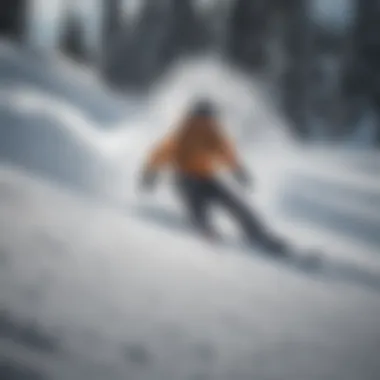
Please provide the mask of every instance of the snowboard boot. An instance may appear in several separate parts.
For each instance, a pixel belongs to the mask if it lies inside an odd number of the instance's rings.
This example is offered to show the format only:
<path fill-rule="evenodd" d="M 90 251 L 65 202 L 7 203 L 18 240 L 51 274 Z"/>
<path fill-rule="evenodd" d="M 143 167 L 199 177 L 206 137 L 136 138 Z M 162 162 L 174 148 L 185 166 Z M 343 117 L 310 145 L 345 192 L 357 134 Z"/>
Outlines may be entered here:
<path fill-rule="evenodd" d="M 276 238 L 272 238 L 270 239 L 267 238 L 251 241 L 251 245 L 256 247 L 260 249 L 264 254 L 276 259 L 291 259 L 293 256 L 293 251 L 289 243 L 284 240 Z"/>
<path fill-rule="evenodd" d="M 203 239 L 210 243 L 216 244 L 221 242 L 222 239 L 220 234 L 212 230 L 204 230 L 200 232 Z"/>
<path fill-rule="evenodd" d="M 300 255 L 299 266 L 300 267 L 305 270 L 310 271 L 317 271 L 323 269 L 324 260 L 323 256 L 323 252 L 317 249 L 309 249 L 307 250 L 302 252 L 302 255 Z"/>

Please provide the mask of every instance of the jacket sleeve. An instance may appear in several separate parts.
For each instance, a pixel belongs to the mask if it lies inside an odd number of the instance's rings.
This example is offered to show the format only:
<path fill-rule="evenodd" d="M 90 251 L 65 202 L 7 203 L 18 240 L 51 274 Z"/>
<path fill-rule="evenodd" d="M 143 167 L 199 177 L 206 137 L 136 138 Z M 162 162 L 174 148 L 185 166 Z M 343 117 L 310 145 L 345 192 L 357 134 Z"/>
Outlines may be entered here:
<path fill-rule="evenodd" d="M 239 159 L 237 153 L 236 148 L 233 142 L 232 142 L 228 136 L 221 132 L 220 137 L 220 157 L 221 163 L 225 165 L 230 169 L 234 171 L 240 167 Z"/>
<path fill-rule="evenodd" d="M 149 155 L 147 161 L 145 165 L 145 171 L 157 171 L 161 169 L 172 162 L 174 154 L 175 144 L 173 137 L 169 137 L 160 142 L 152 151 Z"/>

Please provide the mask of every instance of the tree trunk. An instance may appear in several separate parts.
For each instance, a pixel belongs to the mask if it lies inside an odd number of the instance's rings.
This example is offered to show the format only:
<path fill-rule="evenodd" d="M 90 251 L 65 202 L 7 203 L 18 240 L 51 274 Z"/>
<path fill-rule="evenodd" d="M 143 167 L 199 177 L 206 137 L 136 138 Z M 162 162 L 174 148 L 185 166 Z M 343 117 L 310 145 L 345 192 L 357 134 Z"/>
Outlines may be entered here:
<path fill-rule="evenodd" d="M 267 61 L 267 55 L 266 38 L 270 15 L 271 3 L 269 0 L 236 0 L 231 13 L 229 42 L 227 44 L 227 53 L 233 62 L 250 71 L 261 70 L 265 65 Z"/>
<path fill-rule="evenodd" d="M 20 41 L 23 37 L 25 30 L 26 19 L 27 9 L 27 5 L 26 0 L 2 0 L 0 8 L 0 35 L 4 35 Z"/>
<path fill-rule="evenodd" d="M 103 44 L 106 51 L 107 51 L 107 47 L 112 39 L 113 39 L 120 30 L 122 26 L 122 5 L 121 0 L 103 0 Z"/>
<path fill-rule="evenodd" d="M 309 132 L 309 113 L 310 109 L 309 94 L 312 90 L 310 80 L 311 75 L 312 47 L 312 32 L 308 12 L 306 0 L 290 0 L 283 12 L 286 12 L 288 23 L 285 34 L 285 48 L 287 52 L 288 59 L 288 63 L 286 68 L 282 86 L 283 92 L 283 102 L 286 113 L 293 124 L 296 134 L 302 139 L 307 139 Z"/>

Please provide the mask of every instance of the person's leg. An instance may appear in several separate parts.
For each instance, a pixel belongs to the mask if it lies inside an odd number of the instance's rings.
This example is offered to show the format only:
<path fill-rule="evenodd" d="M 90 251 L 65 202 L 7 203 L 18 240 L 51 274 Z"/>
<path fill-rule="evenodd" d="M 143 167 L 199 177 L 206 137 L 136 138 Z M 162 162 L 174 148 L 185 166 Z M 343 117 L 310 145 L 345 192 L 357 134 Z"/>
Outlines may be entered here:
<path fill-rule="evenodd" d="M 216 235 L 210 225 L 209 216 L 209 208 L 210 194 L 208 182 L 202 180 L 184 176 L 182 176 L 177 179 L 177 186 L 181 200 L 184 205 L 189 217 L 190 221 L 195 228 L 203 234 L 209 237 L 213 237 Z"/>
<path fill-rule="evenodd" d="M 280 239 L 271 232 L 246 204 L 221 183 L 215 180 L 212 184 L 212 189 L 213 198 L 217 201 L 237 220 L 241 227 L 245 236 L 249 242 L 249 243 L 258 244 L 272 252 L 284 253 L 287 249 L 285 242 Z"/>

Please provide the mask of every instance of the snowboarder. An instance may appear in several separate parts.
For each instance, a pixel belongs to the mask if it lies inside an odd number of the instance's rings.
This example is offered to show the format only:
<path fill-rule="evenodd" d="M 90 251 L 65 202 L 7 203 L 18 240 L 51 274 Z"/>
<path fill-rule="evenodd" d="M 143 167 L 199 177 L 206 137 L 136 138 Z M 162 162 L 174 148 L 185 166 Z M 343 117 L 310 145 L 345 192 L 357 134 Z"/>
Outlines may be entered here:
<path fill-rule="evenodd" d="M 151 153 L 142 171 L 142 176 L 140 180 L 141 189 L 148 191 L 154 188 L 159 170 L 169 165 L 174 171 L 176 186 L 180 196 L 189 214 L 190 219 L 194 227 L 204 236 L 211 239 L 217 239 L 217 234 L 211 225 L 208 214 L 211 204 L 218 204 L 227 209 L 239 223 L 249 244 L 258 245 L 273 254 L 285 255 L 287 251 L 286 244 L 271 233 L 257 217 L 250 207 L 229 190 L 216 176 L 218 170 L 222 165 L 228 168 L 237 182 L 246 188 L 251 185 L 250 177 L 238 158 L 234 145 L 225 134 L 217 121 L 217 112 L 212 102 L 205 100 L 197 101 L 179 128 L 159 143 Z"/>

